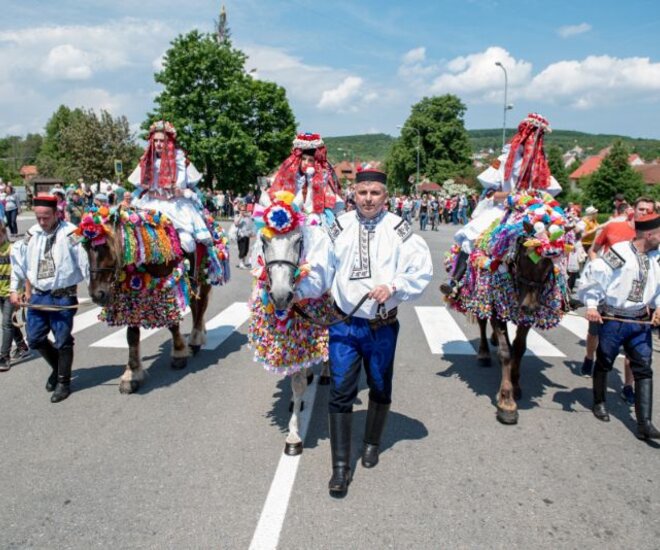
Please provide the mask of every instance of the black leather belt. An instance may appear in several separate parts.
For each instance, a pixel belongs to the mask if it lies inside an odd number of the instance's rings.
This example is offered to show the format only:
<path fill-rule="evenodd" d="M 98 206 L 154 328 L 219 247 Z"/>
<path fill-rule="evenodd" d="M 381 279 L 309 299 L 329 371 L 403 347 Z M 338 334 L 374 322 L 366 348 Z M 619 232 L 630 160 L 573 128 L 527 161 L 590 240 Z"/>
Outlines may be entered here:
<path fill-rule="evenodd" d="M 378 316 L 372 319 L 366 319 L 371 329 L 375 330 L 382 327 L 394 324 L 397 320 L 398 308 L 396 307 L 391 310 L 387 312 L 387 317 L 382 317 Z M 342 316 L 346 316 L 346 315 L 335 303 L 335 308 L 338 314 Z M 345 322 L 349 324 L 352 322 L 350 316 Z"/>
<path fill-rule="evenodd" d="M 68 287 L 46 291 L 37 288 L 33 288 L 32 291 L 34 294 L 41 295 L 50 295 L 56 298 L 64 297 L 77 296 L 77 286 L 73 285 Z"/>

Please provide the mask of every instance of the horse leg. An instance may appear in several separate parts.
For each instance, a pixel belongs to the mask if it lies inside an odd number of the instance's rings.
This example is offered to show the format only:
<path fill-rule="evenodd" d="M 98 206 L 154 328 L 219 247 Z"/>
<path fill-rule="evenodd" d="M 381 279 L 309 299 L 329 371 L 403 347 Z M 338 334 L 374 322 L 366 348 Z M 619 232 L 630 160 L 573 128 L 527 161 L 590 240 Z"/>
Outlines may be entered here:
<path fill-rule="evenodd" d="M 174 369 L 179 370 L 185 368 L 187 364 L 188 350 L 186 343 L 181 333 L 179 323 L 177 323 L 168 327 L 172 335 L 172 340 L 173 344 L 171 366 Z"/>
<path fill-rule="evenodd" d="M 208 305 L 211 288 L 209 284 L 202 283 L 200 286 L 198 295 L 191 300 L 191 308 L 193 323 L 192 330 L 189 339 L 189 344 L 194 356 L 200 351 L 202 345 L 206 343 L 205 315 Z"/>
<path fill-rule="evenodd" d="M 514 399 L 518 400 L 522 397 L 522 392 L 520 386 L 520 365 L 524 354 L 526 350 L 526 342 L 527 336 L 531 327 L 518 326 L 512 348 L 511 371 L 511 377 Z"/>
<path fill-rule="evenodd" d="M 288 428 L 289 432 L 286 439 L 284 451 L 286 455 L 293 456 L 300 455 L 303 451 L 303 445 L 299 433 L 299 422 L 300 412 L 302 411 L 303 403 L 302 397 L 307 387 L 307 374 L 303 371 L 298 371 L 290 377 L 293 396 L 293 402 L 292 413 Z"/>
<path fill-rule="evenodd" d="M 328 360 L 323 362 L 320 375 L 318 385 L 330 385 L 330 361 Z"/>
<path fill-rule="evenodd" d="M 490 351 L 486 334 L 487 326 L 487 319 L 478 318 L 478 322 L 480 331 L 480 342 L 478 351 L 477 356 L 477 361 L 479 366 L 486 367 L 491 367 L 491 360 Z"/>
<path fill-rule="evenodd" d="M 513 388 L 511 378 L 512 359 L 511 356 L 511 345 L 509 341 L 506 324 L 505 322 L 497 321 L 492 324 L 498 339 L 498 355 L 501 365 L 502 371 L 501 382 L 497 399 L 497 418 L 501 423 L 509 425 L 518 423 L 518 415 L 517 406 L 513 394 Z"/>
<path fill-rule="evenodd" d="M 140 327 L 127 327 L 127 340 L 129 347 L 129 356 L 128 363 L 124 372 L 120 379 L 119 390 L 121 394 L 128 394 L 136 392 L 139 388 L 141 382 L 144 380 L 145 372 L 142 367 L 140 355 Z"/>

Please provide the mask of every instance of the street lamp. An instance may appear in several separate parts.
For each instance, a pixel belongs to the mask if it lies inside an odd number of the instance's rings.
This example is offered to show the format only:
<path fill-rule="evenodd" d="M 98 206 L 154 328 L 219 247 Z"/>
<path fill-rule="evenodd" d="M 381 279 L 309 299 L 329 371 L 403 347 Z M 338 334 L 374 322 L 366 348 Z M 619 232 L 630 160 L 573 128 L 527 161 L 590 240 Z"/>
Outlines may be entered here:
<path fill-rule="evenodd" d="M 421 134 L 418 128 L 414 127 L 405 126 L 397 125 L 397 128 L 402 130 L 409 129 L 416 130 L 418 139 L 417 138 L 416 155 L 416 191 L 418 190 L 420 175 L 420 154 L 421 138 Z"/>
<path fill-rule="evenodd" d="M 505 79 L 504 94 L 503 122 L 502 145 L 503 149 L 506 142 L 506 116 L 507 110 L 513 109 L 513 105 L 509 105 L 507 102 L 508 80 L 507 72 L 505 68 L 501 62 L 498 61 L 494 64 L 499 67 L 503 70 Z"/>

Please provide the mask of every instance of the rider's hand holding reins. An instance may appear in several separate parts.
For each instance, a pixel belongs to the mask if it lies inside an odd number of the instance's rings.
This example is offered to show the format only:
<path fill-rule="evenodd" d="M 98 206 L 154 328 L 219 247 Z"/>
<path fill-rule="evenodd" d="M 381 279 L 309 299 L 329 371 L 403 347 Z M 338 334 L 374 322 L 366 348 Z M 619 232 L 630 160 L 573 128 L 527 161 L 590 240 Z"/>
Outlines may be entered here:
<path fill-rule="evenodd" d="M 369 297 L 377 301 L 377 303 L 382 304 L 384 303 L 391 297 L 392 293 L 390 286 L 383 284 L 379 284 L 369 293 Z"/>
<path fill-rule="evenodd" d="M 601 323 L 603 322 L 602 318 L 599 312 L 594 308 L 588 308 L 586 312 L 585 317 L 588 321 L 592 322 Z"/>
<path fill-rule="evenodd" d="M 27 303 L 29 301 L 29 297 L 26 292 L 26 294 L 20 294 L 13 290 L 10 294 L 10 302 L 14 307 L 18 307 L 23 304 Z"/>

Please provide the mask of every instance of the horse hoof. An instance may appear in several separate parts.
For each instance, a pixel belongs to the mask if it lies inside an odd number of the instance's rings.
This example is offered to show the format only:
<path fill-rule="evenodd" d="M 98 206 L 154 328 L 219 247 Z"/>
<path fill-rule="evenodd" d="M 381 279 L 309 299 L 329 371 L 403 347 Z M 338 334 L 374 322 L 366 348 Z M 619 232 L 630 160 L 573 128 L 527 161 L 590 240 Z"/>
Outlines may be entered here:
<path fill-rule="evenodd" d="M 179 370 L 184 369 L 187 365 L 187 358 L 185 357 L 174 357 L 176 358 L 172 358 L 171 367 L 171 368 L 175 370 Z"/>
<path fill-rule="evenodd" d="M 492 365 L 492 361 L 490 357 L 479 357 L 481 358 L 477 358 L 478 365 L 481 367 L 491 367 Z"/>
<path fill-rule="evenodd" d="M 137 392 L 140 386 L 139 382 L 135 380 L 127 381 L 120 381 L 119 389 L 120 393 L 125 394 L 131 394 Z"/>
<path fill-rule="evenodd" d="M 314 373 L 311 373 L 307 375 L 307 384 L 308 386 L 312 384 L 314 377 Z"/>
<path fill-rule="evenodd" d="M 297 456 L 303 453 L 303 445 L 301 441 L 296 443 L 285 443 L 284 454 L 288 456 Z"/>
<path fill-rule="evenodd" d="M 505 425 L 513 425 L 517 424 L 519 415 L 517 410 L 510 411 L 498 408 L 497 411 L 497 420 L 501 423 Z"/>
<path fill-rule="evenodd" d="M 289 412 L 293 412 L 294 403 L 292 402 L 290 402 L 289 407 Z M 301 413 L 304 409 L 304 401 L 301 401 L 300 407 L 300 411 Z"/>
<path fill-rule="evenodd" d="M 190 348 L 193 356 L 197 355 L 201 349 L 201 345 L 189 345 Z"/>
<path fill-rule="evenodd" d="M 330 383 L 330 378 L 331 377 L 322 375 L 319 377 L 319 381 L 318 384 L 322 386 L 329 385 Z"/>

